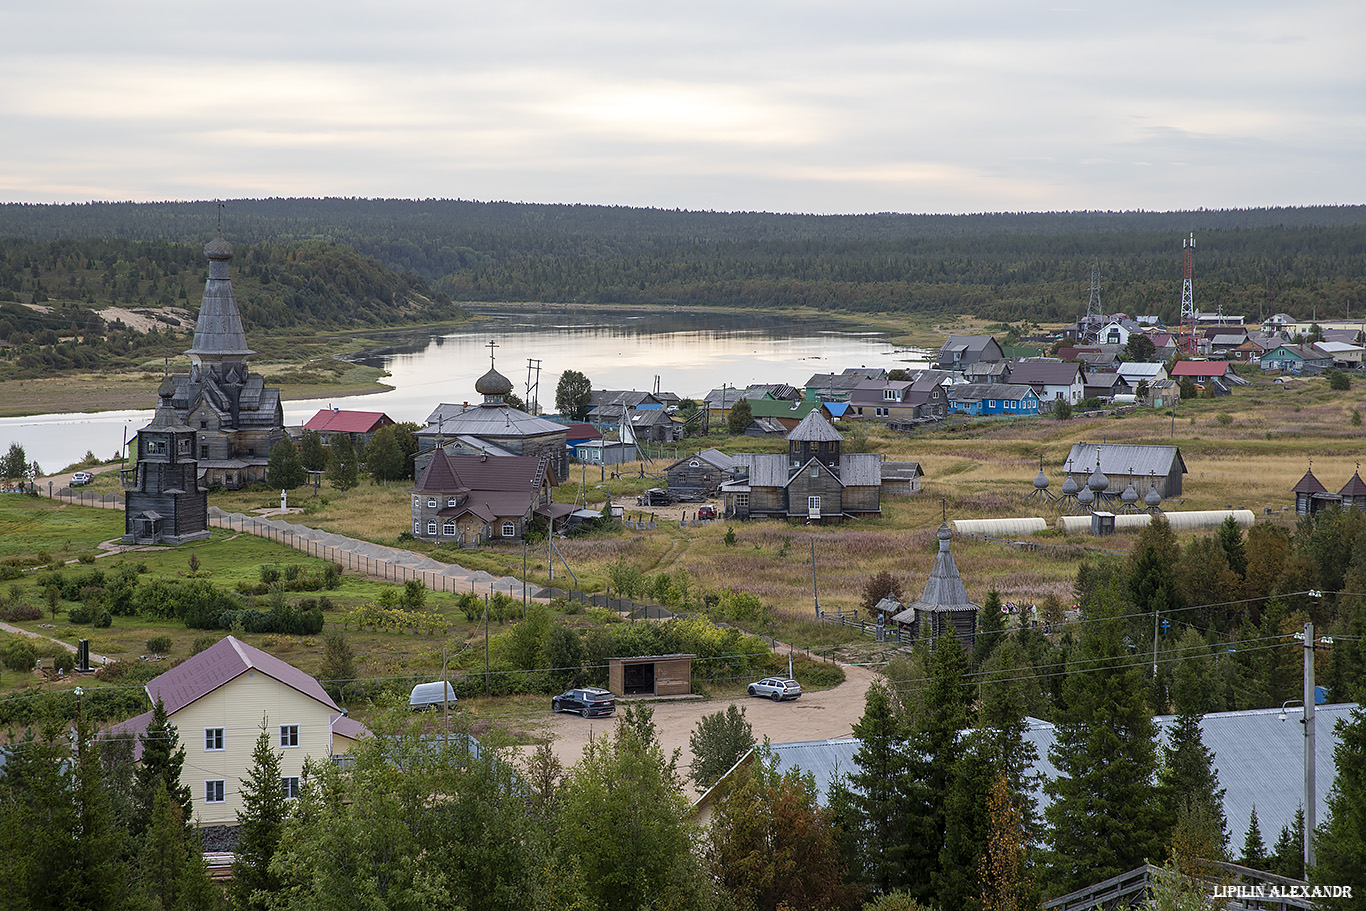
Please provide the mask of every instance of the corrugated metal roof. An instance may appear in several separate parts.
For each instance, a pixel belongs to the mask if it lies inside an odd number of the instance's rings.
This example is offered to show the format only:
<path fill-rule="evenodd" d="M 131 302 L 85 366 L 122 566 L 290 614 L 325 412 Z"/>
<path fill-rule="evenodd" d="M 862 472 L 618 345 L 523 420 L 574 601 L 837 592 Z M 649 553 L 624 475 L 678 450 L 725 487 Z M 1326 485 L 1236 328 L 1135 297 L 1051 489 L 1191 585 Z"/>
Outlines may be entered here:
<path fill-rule="evenodd" d="M 1097 449 L 1100 453 L 1099 469 L 1105 475 L 1142 476 L 1148 475 L 1163 476 L 1169 474 L 1175 461 L 1182 474 L 1188 473 L 1178 447 L 1130 444 L 1094 444 L 1086 442 L 1078 442 L 1072 448 L 1067 458 L 1073 472 L 1095 470 Z"/>
<path fill-rule="evenodd" d="M 1010 378 L 1013 383 L 1041 384 L 1046 385 L 1070 385 L 1076 382 L 1081 369 L 1078 364 L 1066 362 L 1056 363 L 1021 361 L 1011 366 Z"/>
<path fill-rule="evenodd" d="M 1256 807 L 1263 838 L 1273 842 L 1282 827 L 1290 825 L 1303 800 L 1303 748 L 1302 709 L 1293 706 L 1282 723 L 1278 708 L 1208 714 L 1201 721 L 1202 740 L 1213 755 L 1220 786 L 1225 789 L 1224 807 L 1232 843 L 1239 843 L 1249 824 L 1252 806 Z M 819 803 L 827 806 L 831 781 L 858 770 L 854 758 L 860 742 L 851 737 L 827 740 L 771 744 L 781 772 L 794 768 L 814 775 Z M 1337 777 L 1332 753 L 1338 741 L 1335 723 L 1348 717 L 1356 703 L 1316 706 L 1317 819 L 1327 818 L 1326 799 Z M 1042 783 L 1060 776 L 1048 755 L 1055 739 L 1055 725 L 1028 717 L 1025 739 L 1034 746 L 1038 757 L 1031 770 L 1043 776 L 1034 795 L 1039 815 L 1050 802 Z M 1167 743 L 1176 716 L 1156 716 L 1162 742 Z"/>
<path fill-rule="evenodd" d="M 505 405 L 459 405 L 442 403 L 427 417 L 427 426 L 419 434 L 433 436 L 440 432 L 447 436 L 469 435 L 483 437 L 528 437 L 567 432 L 565 426 Z"/>
<path fill-rule="evenodd" d="M 304 429 L 323 432 L 367 433 L 382 425 L 386 421 L 392 422 L 385 413 L 347 410 L 321 409 L 304 424 Z"/>

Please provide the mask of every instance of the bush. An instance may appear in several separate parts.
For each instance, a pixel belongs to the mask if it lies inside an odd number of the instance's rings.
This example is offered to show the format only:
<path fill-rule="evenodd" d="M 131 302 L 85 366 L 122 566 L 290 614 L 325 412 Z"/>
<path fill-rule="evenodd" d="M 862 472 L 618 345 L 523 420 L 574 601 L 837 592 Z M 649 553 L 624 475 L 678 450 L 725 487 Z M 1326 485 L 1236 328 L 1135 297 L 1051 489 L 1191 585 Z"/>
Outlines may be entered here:
<path fill-rule="evenodd" d="M 1055 404 L 1053 414 L 1054 418 L 1058 420 L 1068 420 L 1072 418 L 1073 414 L 1073 408 L 1070 402 L 1060 398 Z"/>
<path fill-rule="evenodd" d="M 112 616 L 108 610 L 102 610 L 92 623 L 95 628 L 109 628 L 112 624 Z"/>
<path fill-rule="evenodd" d="M 17 566 L 8 564 L 0 565 L 0 581 L 10 581 L 22 578 L 23 574 L 23 570 Z"/>
<path fill-rule="evenodd" d="M 219 637 L 211 635 L 203 635 L 195 638 L 192 645 L 191 656 L 196 655 L 205 650 L 211 647 L 220 641 Z"/>
<path fill-rule="evenodd" d="M 170 652 L 172 645 L 171 637 L 167 635 L 161 635 L 150 638 L 146 642 L 146 646 L 151 653 L 160 655 L 164 655 Z"/>
<path fill-rule="evenodd" d="M 63 650 L 53 656 L 54 668 L 60 672 L 65 674 L 69 674 L 75 669 L 75 655 L 71 652 Z"/>
<path fill-rule="evenodd" d="M 480 621 L 483 617 L 484 607 L 484 601 L 472 592 L 463 594 L 458 598 L 457 606 L 467 621 L 472 623 Z"/>
<path fill-rule="evenodd" d="M 323 569 L 323 585 L 328 590 L 334 590 L 339 586 L 342 573 L 342 568 L 340 564 L 330 563 Z"/>
<path fill-rule="evenodd" d="M 1338 391 L 1345 391 L 1350 389 L 1351 385 L 1351 379 L 1347 373 L 1339 370 L 1332 370 L 1326 374 L 1329 384 L 1330 389 Z"/>
<path fill-rule="evenodd" d="M 94 564 L 97 556 L 91 552 L 84 552 L 78 555 L 78 560 L 81 564 L 88 565 Z"/>
<path fill-rule="evenodd" d="M 31 671 L 35 667 L 37 660 L 37 651 L 33 644 L 24 637 L 10 639 L 0 651 L 0 662 L 6 667 L 17 672 Z"/>
<path fill-rule="evenodd" d="M 96 616 L 95 610 L 91 607 L 85 604 L 81 604 L 68 609 L 67 614 L 68 621 L 73 624 L 80 625 L 91 624 Z"/>
<path fill-rule="evenodd" d="M 40 608 L 24 603 L 13 603 L 0 610 L 0 620 L 11 622 L 42 619 L 44 613 Z"/>
<path fill-rule="evenodd" d="M 404 584 L 404 590 L 401 600 L 401 605 L 406 608 L 411 609 L 421 608 L 426 602 L 427 591 L 422 581 L 418 579 L 407 579 Z"/>
<path fill-rule="evenodd" d="M 280 581 L 280 570 L 278 566 L 274 565 L 262 565 L 259 569 L 259 578 L 262 585 L 268 586 Z"/>

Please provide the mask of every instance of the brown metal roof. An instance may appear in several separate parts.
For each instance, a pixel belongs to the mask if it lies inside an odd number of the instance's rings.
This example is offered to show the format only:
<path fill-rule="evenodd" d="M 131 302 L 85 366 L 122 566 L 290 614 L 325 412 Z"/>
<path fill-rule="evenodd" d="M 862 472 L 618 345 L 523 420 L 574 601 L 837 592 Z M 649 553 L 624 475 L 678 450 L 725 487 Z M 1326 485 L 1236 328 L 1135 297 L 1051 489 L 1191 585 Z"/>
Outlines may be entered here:
<path fill-rule="evenodd" d="M 145 690 L 154 703 L 160 698 L 169 716 L 250 670 L 257 670 L 338 712 L 339 708 L 312 676 L 261 650 L 253 647 L 230 635 L 219 642 L 148 682 Z"/>

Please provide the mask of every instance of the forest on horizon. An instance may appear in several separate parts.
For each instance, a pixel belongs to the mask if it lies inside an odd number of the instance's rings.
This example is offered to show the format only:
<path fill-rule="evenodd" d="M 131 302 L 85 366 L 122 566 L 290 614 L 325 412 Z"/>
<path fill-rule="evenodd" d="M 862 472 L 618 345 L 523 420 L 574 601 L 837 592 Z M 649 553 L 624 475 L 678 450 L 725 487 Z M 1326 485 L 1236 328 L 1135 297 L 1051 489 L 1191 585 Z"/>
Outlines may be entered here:
<path fill-rule="evenodd" d="M 409 281 L 420 280 L 436 300 L 693 305 L 768 308 L 808 307 L 828 311 L 974 315 L 995 320 L 1069 321 L 1085 311 L 1093 265 L 1099 267 L 1102 302 L 1108 311 L 1153 314 L 1171 322 L 1178 315 L 1183 266 L 1182 239 L 1195 232 L 1195 306 L 1254 318 L 1284 310 L 1299 318 L 1349 318 L 1366 314 L 1366 205 L 1150 212 L 810 215 L 466 201 L 328 198 L 229 200 L 223 207 L 224 234 L 239 250 L 343 247 Z M 184 247 L 192 259 L 217 226 L 217 202 L 0 204 L 0 252 L 25 248 L 24 259 L 0 265 L 0 290 L 25 303 L 45 248 L 72 251 L 89 242 L 126 243 L 134 260 L 149 250 Z"/>

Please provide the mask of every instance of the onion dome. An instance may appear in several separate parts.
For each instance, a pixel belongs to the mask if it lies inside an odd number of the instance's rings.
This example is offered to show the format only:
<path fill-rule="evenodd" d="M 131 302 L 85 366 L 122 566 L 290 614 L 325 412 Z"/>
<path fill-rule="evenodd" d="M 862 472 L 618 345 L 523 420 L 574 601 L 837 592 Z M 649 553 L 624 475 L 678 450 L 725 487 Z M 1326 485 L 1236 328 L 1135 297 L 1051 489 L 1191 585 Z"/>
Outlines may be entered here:
<path fill-rule="evenodd" d="M 1120 499 L 1126 505 L 1135 505 L 1140 498 L 1131 481 L 1122 493 Z"/>
<path fill-rule="evenodd" d="M 1081 488 L 1077 495 L 1077 499 L 1080 504 L 1088 506 L 1095 502 L 1096 498 L 1095 493 L 1088 487 Z"/>
<path fill-rule="evenodd" d="M 1068 474 L 1061 488 L 1064 495 L 1069 496 L 1073 496 L 1078 492 L 1079 486 L 1072 474 Z"/>
<path fill-rule="evenodd" d="M 1100 471 L 1098 463 L 1095 470 L 1089 477 L 1087 483 L 1087 487 L 1094 493 L 1098 494 L 1108 489 L 1109 485 L 1109 479 Z"/>
<path fill-rule="evenodd" d="M 219 232 L 204 248 L 204 255 L 210 260 L 231 260 L 234 252 L 231 244 Z"/>
<path fill-rule="evenodd" d="M 1162 502 L 1162 498 L 1155 487 L 1151 487 L 1144 498 L 1145 504 L 1149 507 L 1156 507 Z"/>
<path fill-rule="evenodd" d="M 1033 482 L 1033 485 L 1036 490 L 1046 490 L 1050 484 L 1049 480 L 1041 469 Z"/>
<path fill-rule="evenodd" d="M 936 534 L 936 538 L 941 542 L 947 542 L 952 538 L 952 533 L 945 520 L 939 528 Z M 948 545 L 945 543 L 941 543 L 941 550 Z"/>
<path fill-rule="evenodd" d="M 476 393 L 486 396 L 503 396 L 513 392 L 513 383 L 497 371 L 492 368 L 477 380 L 475 386 Z"/>

